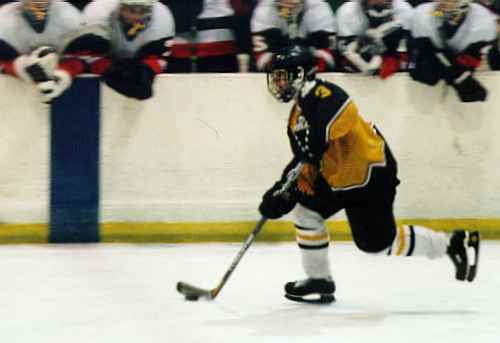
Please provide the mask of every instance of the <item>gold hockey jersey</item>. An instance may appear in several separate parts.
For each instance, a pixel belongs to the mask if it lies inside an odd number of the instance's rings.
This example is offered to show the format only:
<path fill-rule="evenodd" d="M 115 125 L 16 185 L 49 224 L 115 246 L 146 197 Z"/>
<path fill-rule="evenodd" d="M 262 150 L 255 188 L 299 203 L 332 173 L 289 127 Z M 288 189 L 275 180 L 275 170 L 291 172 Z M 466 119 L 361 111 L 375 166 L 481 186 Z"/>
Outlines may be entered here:
<path fill-rule="evenodd" d="M 320 80 L 316 80 L 306 83 L 300 95 L 291 112 L 288 125 L 288 134 L 294 155 L 304 161 L 308 161 L 298 180 L 298 186 L 301 191 L 312 196 L 314 189 L 314 182 L 319 172 L 334 191 L 364 187 L 370 179 L 372 167 L 385 166 L 386 162 L 384 140 L 377 132 L 373 126 L 361 117 L 355 104 L 345 91 L 335 84 Z"/>

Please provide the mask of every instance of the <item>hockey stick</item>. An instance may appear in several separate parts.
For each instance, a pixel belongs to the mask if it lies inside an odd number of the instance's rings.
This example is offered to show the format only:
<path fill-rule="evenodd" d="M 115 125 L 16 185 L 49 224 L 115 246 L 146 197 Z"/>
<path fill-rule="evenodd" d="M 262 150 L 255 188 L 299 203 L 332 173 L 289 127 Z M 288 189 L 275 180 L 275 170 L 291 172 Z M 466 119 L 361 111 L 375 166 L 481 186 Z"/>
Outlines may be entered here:
<path fill-rule="evenodd" d="M 248 249 L 254 241 L 256 237 L 262 229 L 268 218 L 262 216 L 252 231 L 243 244 L 238 253 L 216 287 L 212 289 L 208 290 L 200 288 L 184 282 L 178 282 L 176 287 L 178 292 L 184 295 L 186 300 L 192 301 L 196 301 L 200 298 L 203 298 L 207 300 L 211 300 L 215 299 L 233 272 Z M 277 196 L 283 194 L 288 190 L 299 175 L 303 167 L 303 163 L 298 163 L 295 167 L 288 172 L 286 182 L 272 195 Z"/>

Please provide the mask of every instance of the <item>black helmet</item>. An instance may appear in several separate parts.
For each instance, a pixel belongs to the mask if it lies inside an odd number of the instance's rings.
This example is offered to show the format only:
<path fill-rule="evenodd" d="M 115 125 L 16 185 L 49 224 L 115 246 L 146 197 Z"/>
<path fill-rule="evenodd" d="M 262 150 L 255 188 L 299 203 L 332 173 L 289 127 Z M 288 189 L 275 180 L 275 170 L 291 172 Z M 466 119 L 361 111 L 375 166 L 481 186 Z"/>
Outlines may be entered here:
<path fill-rule="evenodd" d="M 315 65 L 315 58 L 309 48 L 297 45 L 293 45 L 280 50 L 273 55 L 267 74 L 267 79 L 268 89 L 275 98 L 282 102 L 287 102 L 294 98 L 303 85 L 305 81 L 314 79 L 316 70 Z"/>

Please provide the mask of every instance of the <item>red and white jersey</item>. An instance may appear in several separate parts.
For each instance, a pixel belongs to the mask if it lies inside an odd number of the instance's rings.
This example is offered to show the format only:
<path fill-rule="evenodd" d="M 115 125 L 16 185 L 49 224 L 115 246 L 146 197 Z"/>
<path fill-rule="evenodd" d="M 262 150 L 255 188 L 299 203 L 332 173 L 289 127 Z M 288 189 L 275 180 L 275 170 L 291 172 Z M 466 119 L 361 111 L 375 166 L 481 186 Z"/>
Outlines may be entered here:
<path fill-rule="evenodd" d="M 335 17 L 329 5 L 323 0 L 305 0 L 303 14 L 298 24 L 298 37 L 305 38 L 311 33 L 319 31 L 335 32 Z M 290 35 L 290 26 L 284 18 L 280 17 L 276 4 L 276 0 L 261 0 L 254 11 L 251 22 L 251 29 L 252 33 L 265 31 L 274 28 L 279 28 L 284 35 Z"/>
<path fill-rule="evenodd" d="M 471 3 L 464 21 L 451 38 L 445 39 L 440 33 L 439 29 L 442 24 L 442 18 L 435 16 L 437 3 L 426 3 L 417 7 L 413 16 L 411 28 L 411 34 L 413 38 L 417 40 L 424 39 L 430 40 L 435 47 L 439 49 L 448 49 L 455 53 L 463 52 L 472 49 L 477 49 L 493 43 L 497 36 L 497 31 L 496 16 L 490 11 L 483 6 L 475 3 Z"/>
<path fill-rule="evenodd" d="M 72 35 L 76 34 L 82 27 L 83 21 L 80 12 L 70 4 L 61 0 L 52 0 L 49 6 L 47 16 L 47 23 L 45 29 L 39 33 L 35 31 L 24 17 L 22 11 L 22 7 L 20 2 L 16 2 L 3 5 L 0 9 L 0 41 L 8 45 L 17 51 L 19 55 L 29 53 L 38 47 L 43 46 L 50 46 L 56 49 L 57 51 L 62 52 L 68 43 Z"/>
<path fill-rule="evenodd" d="M 140 32 L 132 39 L 127 39 L 126 35 L 123 31 L 119 21 L 118 12 L 120 0 L 94 0 L 85 7 L 83 14 L 85 23 L 87 27 L 95 26 L 106 31 L 111 43 L 112 55 L 113 58 L 134 58 L 142 48 L 153 42 L 163 42 L 164 48 L 162 54 L 168 55 L 170 52 L 170 48 L 175 31 L 175 25 L 173 17 L 169 9 L 164 5 L 157 1 L 153 2 L 152 17 L 147 27 Z"/>
<path fill-rule="evenodd" d="M 272 54 L 282 47 L 292 43 L 296 43 L 315 48 L 315 53 L 320 60 L 320 71 L 328 66 L 332 69 L 334 64 L 332 50 L 335 44 L 336 20 L 329 4 L 322 0 L 305 0 L 303 11 L 298 17 L 298 22 L 291 24 L 284 18 L 279 15 L 277 6 L 275 0 L 261 0 L 255 9 L 251 21 L 251 28 L 253 44 L 257 67 L 260 70 L 265 69 L 267 64 L 272 58 Z"/>
<path fill-rule="evenodd" d="M 212 57 L 226 55 L 236 54 L 237 50 L 235 42 L 235 36 L 232 27 L 232 23 L 234 12 L 229 0 L 203 0 L 203 8 L 201 12 L 193 22 L 191 31 L 185 32 L 177 32 L 172 50 L 172 57 L 177 58 L 189 58 L 194 54 L 198 57 Z"/>
<path fill-rule="evenodd" d="M 337 15 L 338 29 L 337 34 L 339 39 L 344 37 L 359 36 L 364 35 L 369 28 L 369 20 L 362 8 L 360 1 L 349 1 L 342 4 L 337 11 Z M 411 20 L 413 12 L 412 6 L 407 2 L 403 0 L 392 0 L 393 18 L 398 21 L 403 29 L 408 31 L 410 30 Z"/>

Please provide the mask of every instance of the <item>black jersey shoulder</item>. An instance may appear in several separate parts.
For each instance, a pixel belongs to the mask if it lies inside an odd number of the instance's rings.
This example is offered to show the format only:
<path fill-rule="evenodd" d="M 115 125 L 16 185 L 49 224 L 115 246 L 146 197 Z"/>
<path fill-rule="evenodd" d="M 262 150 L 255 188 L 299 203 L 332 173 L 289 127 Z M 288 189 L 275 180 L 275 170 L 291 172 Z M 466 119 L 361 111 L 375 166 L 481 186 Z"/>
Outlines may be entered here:
<path fill-rule="evenodd" d="M 308 121 L 312 123 L 321 131 L 327 127 L 330 122 L 340 115 L 345 107 L 350 102 L 350 97 L 344 89 L 334 83 L 322 80 L 316 80 L 315 85 L 304 95 L 299 100 L 299 105 L 301 108 Z"/>

